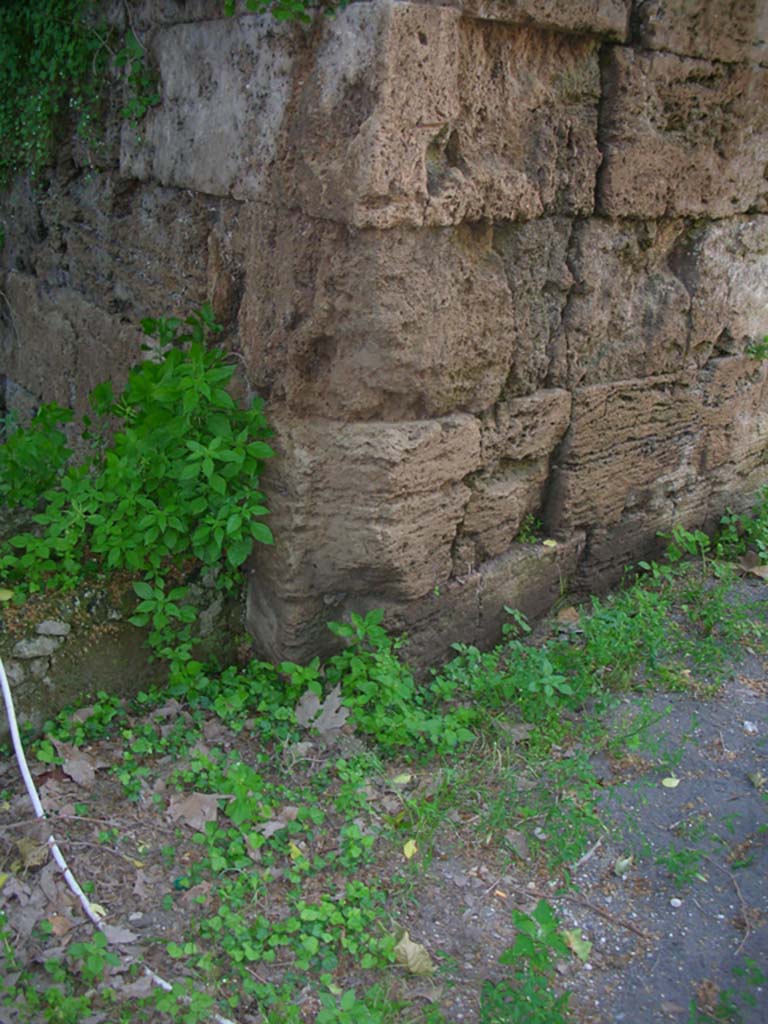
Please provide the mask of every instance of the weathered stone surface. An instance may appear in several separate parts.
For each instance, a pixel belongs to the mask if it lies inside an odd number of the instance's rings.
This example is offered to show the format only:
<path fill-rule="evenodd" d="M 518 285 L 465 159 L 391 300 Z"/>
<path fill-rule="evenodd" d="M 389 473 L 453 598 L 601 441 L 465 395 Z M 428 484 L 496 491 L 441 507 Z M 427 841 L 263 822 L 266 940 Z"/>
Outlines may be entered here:
<path fill-rule="evenodd" d="M 432 230 L 350 231 L 340 226 L 280 215 L 275 230 L 255 233 L 240 321 L 240 336 L 249 339 L 245 352 L 249 376 L 255 386 L 269 391 L 272 404 L 284 404 L 296 415 L 362 419 L 424 418 L 456 410 L 480 411 L 492 405 L 501 393 L 513 358 L 514 306 L 500 259 L 492 247 L 491 231 L 484 225 Z"/>
<path fill-rule="evenodd" d="M 570 0 L 566 4 L 559 0 L 463 0 L 461 6 L 464 13 L 481 19 L 527 25 L 566 32 L 592 33 L 621 41 L 627 38 L 629 15 L 629 0 Z"/>
<path fill-rule="evenodd" d="M 456 415 L 441 420 L 391 424 L 378 422 L 353 424 L 334 422 L 278 424 L 276 440 L 279 457 L 264 481 L 271 498 L 277 543 L 274 549 L 259 548 L 253 557 L 258 577 L 278 578 L 280 594 L 295 597 L 312 590 L 331 595 L 336 591 L 363 592 L 375 590 L 406 598 L 422 595 L 447 579 L 451 571 L 451 546 L 471 492 L 461 481 L 480 465 L 480 427 L 474 416 Z"/>
<path fill-rule="evenodd" d="M 713 358 L 701 371 L 695 390 L 701 408 L 702 434 L 699 441 L 698 468 L 703 476 L 712 476 L 715 491 L 744 490 L 741 478 L 751 475 L 753 470 L 762 467 L 764 484 L 766 479 L 765 465 L 768 442 L 768 363 L 740 356 Z"/>
<path fill-rule="evenodd" d="M 768 8 L 763 0 L 643 0 L 635 5 L 640 44 L 649 49 L 670 51 L 679 54 L 729 62 L 754 61 L 768 63 Z"/>
<path fill-rule="evenodd" d="M 659 217 L 688 215 L 721 217 L 748 211 L 764 211 L 768 202 L 768 184 L 764 176 L 765 156 L 768 145 L 768 69 L 711 62 L 658 53 L 649 54 L 618 46 L 611 50 L 604 72 L 604 104 L 601 117 L 601 134 L 605 155 L 598 182 L 598 209 L 611 216 Z"/>
<path fill-rule="evenodd" d="M 601 525 L 607 527 L 618 524 L 627 508 L 647 500 L 647 494 L 667 489 L 674 492 L 682 488 L 686 480 L 696 475 L 690 459 L 699 445 L 700 411 L 690 389 L 676 385 L 672 378 L 656 378 L 585 387 L 574 392 L 571 425 L 561 448 L 550 494 L 546 520 L 550 529 L 563 530 Z"/>
<path fill-rule="evenodd" d="M 37 625 L 35 629 L 36 633 L 42 636 L 63 637 L 68 636 L 71 631 L 71 624 L 58 620 L 45 620 Z"/>
<path fill-rule="evenodd" d="M 591 530 L 588 551 L 581 573 L 582 582 L 594 587 L 602 574 L 609 583 L 625 562 L 656 550 L 655 534 L 679 521 L 689 525 L 715 522 L 724 509 L 765 483 L 765 455 L 768 442 L 768 365 L 745 357 L 726 357 L 709 361 L 691 386 L 676 385 L 672 378 L 622 382 L 576 390 L 572 424 L 561 450 L 558 467 L 554 472 L 546 519 L 551 529 L 566 530 L 575 526 Z"/>
<path fill-rule="evenodd" d="M 569 423 L 571 411 L 571 393 L 563 389 L 545 389 L 528 396 L 500 401 L 482 417 L 482 453 L 484 465 L 492 465 L 500 460 L 518 460 L 541 459 L 550 455 L 562 438 Z"/>
<path fill-rule="evenodd" d="M 13 646 L 12 653 L 15 658 L 24 660 L 29 659 L 47 658 L 53 654 L 63 643 L 61 636 L 43 636 L 21 640 Z"/>
<path fill-rule="evenodd" d="M 185 314 L 214 294 L 210 278 L 218 252 L 206 255 L 209 239 L 218 238 L 225 242 L 236 231 L 238 203 L 122 180 L 114 173 L 73 172 L 70 165 L 53 170 L 47 188 L 34 192 L 18 180 L 9 194 L 0 198 L 0 214 L 6 227 L 6 244 L 0 255 L 0 267 L 36 276 L 40 283 L 52 288 L 66 287 L 77 292 L 85 300 L 118 317 L 138 322 L 144 315 Z M 222 290 L 221 266 L 217 267 L 216 293 Z"/>
<path fill-rule="evenodd" d="M 152 36 L 149 49 L 159 68 L 163 103 L 149 111 L 138 130 L 126 122 L 123 129 L 120 166 L 123 175 L 220 196 L 253 197 L 263 194 L 277 149 L 277 140 L 290 96 L 293 56 L 301 31 L 297 26 L 281 26 L 267 17 L 247 16 L 213 21 L 189 22 L 159 27 Z"/>
<path fill-rule="evenodd" d="M 472 492 L 462 524 L 462 540 L 461 561 L 471 560 L 473 566 L 503 553 L 512 545 L 526 516 L 539 510 L 547 477 L 548 465 L 545 459 L 528 464 L 510 463 L 489 474 L 481 474 L 472 481 Z M 470 550 L 469 543 L 475 547 Z"/>
<path fill-rule="evenodd" d="M 498 642 L 502 627 L 510 619 L 503 606 L 515 608 L 530 618 L 541 616 L 559 596 L 566 592 L 583 552 L 585 539 L 583 532 L 575 531 L 568 538 L 558 542 L 555 547 L 539 545 L 520 545 L 496 559 L 484 563 L 480 568 L 479 617 L 478 632 L 475 642 L 483 647 Z"/>
<path fill-rule="evenodd" d="M 409 4 L 376 3 L 353 5 L 327 26 L 313 55 L 312 74 L 305 77 L 287 133 L 285 167 L 278 184 L 285 204 L 300 204 L 310 215 L 327 217 L 359 226 L 389 227 L 404 223 L 423 223 L 428 199 L 425 159 L 430 140 L 460 115 L 458 82 L 459 16 L 455 10 Z"/>
<path fill-rule="evenodd" d="M 574 281 L 567 261 L 573 222 L 564 218 L 542 218 L 522 223 L 501 223 L 494 226 L 493 244 L 501 259 L 512 299 L 514 314 L 512 329 L 512 358 L 505 390 L 510 394 L 525 394 L 543 386 L 564 360 L 564 344 L 562 338 L 562 320 Z"/>
<path fill-rule="evenodd" d="M 127 373 L 129 367 L 140 356 L 140 334 L 131 328 L 118 324 L 100 309 L 84 301 L 77 292 L 64 288 L 49 289 L 30 276 L 12 273 L 6 277 L 5 295 L 9 311 L 9 324 L 0 334 L 0 354 L 5 372 L 37 397 L 52 400 L 81 412 L 86 409 L 88 393 L 99 383 L 110 378 L 119 382 Z M 88 340 L 88 359 L 79 359 L 78 354 L 84 347 L 84 339 Z"/>
<path fill-rule="evenodd" d="M 700 225 L 682 240 L 670 258 L 670 264 L 691 295 L 689 346 L 692 358 L 700 367 L 714 354 L 741 355 L 751 343 L 762 340 L 768 329 L 768 216 L 734 218 Z"/>
<path fill-rule="evenodd" d="M 421 5 L 376 3 L 349 9 L 327 33 L 316 53 L 318 73 L 308 78 L 289 130 L 287 164 L 279 179 L 284 204 L 300 204 L 310 215 L 328 217 L 362 227 L 390 227 L 403 223 L 443 225 L 484 218 L 530 218 L 546 212 L 587 213 L 592 211 L 595 173 L 600 160 L 596 140 L 599 81 L 596 41 L 460 19 L 456 10 Z"/>
<path fill-rule="evenodd" d="M 301 662 L 334 649 L 338 645 L 327 629 L 327 620 L 343 621 L 351 612 L 363 614 L 376 608 L 385 612 L 384 625 L 394 635 L 408 635 L 404 656 L 418 670 L 425 670 L 450 656 L 451 644 L 461 642 L 487 646 L 498 641 L 503 623 L 509 620 L 503 605 L 516 608 L 531 618 L 541 615 L 568 586 L 569 579 L 574 575 L 584 544 L 583 534 L 576 534 L 555 548 L 538 545 L 518 545 L 511 551 L 443 584 L 419 598 L 406 602 L 395 600 L 386 592 L 370 592 L 352 595 L 340 594 L 326 602 L 310 594 L 302 598 L 276 598 L 272 589 L 267 600 L 257 587 L 252 588 L 249 627 L 259 647 L 269 656 L 285 657 Z"/>
<path fill-rule="evenodd" d="M 575 280 L 563 318 L 561 337 L 552 379 L 563 386 L 574 387 L 584 382 L 595 383 L 683 371 L 687 361 L 690 297 L 686 287 L 669 267 L 669 256 L 686 228 L 679 222 L 654 224 L 632 221 L 617 222 L 594 219 L 580 222 L 575 228 L 569 261 Z"/>

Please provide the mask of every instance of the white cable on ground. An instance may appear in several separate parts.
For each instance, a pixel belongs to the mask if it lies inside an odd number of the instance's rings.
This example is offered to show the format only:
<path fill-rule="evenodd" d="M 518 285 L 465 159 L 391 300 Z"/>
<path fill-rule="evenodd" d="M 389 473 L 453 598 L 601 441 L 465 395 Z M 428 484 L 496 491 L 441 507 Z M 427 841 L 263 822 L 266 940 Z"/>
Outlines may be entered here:
<path fill-rule="evenodd" d="M 2 660 L 0 657 L 0 679 L 9 727 L 15 754 L 22 778 L 37 818 L 45 819 L 46 815 L 27 764 L 25 753 L 21 741 L 11 692 Z M 55 861 L 62 871 L 64 878 L 72 892 L 77 896 L 84 912 L 98 930 L 102 932 L 102 919 L 91 904 L 86 895 L 72 874 L 51 832 L 48 837 L 47 842 Z M 173 985 L 145 966 L 144 971 L 154 984 L 166 991 L 172 991 Z M 216 1024 L 235 1024 L 235 1022 L 221 1016 L 215 1012 L 211 1015 Z"/>

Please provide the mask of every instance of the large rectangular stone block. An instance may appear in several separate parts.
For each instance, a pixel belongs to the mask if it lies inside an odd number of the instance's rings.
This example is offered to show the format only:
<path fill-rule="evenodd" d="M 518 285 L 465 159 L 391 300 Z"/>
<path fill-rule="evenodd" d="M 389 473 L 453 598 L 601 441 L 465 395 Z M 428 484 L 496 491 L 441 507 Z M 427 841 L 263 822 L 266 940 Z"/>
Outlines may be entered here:
<path fill-rule="evenodd" d="M 493 248 L 490 227 L 483 225 L 423 230 L 399 228 L 388 231 L 358 231 L 293 215 L 280 215 L 268 230 L 263 222 L 254 233 L 248 264 L 247 290 L 239 321 L 250 375 L 254 385 L 270 390 L 272 403 L 285 404 L 295 415 L 358 419 L 402 419 L 438 416 L 459 409 L 478 412 L 491 406 L 500 396 L 515 354 L 514 304 L 500 258 Z"/>
<path fill-rule="evenodd" d="M 527 396 L 501 400 L 482 417 L 482 452 L 484 465 L 491 466 L 506 460 L 537 460 L 549 457 L 561 440 L 570 421 L 571 409 L 571 395 L 567 390 L 551 388 L 541 390 Z"/>
<path fill-rule="evenodd" d="M 682 222 L 642 223 L 635 221 L 610 221 L 594 218 L 576 224 L 569 252 L 569 264 L 575 279 L 563 316 L 552 380 L 565 387 L 685 371 L 688 345 L 690 297 L 687 288 L 669 266 L 670 255 L 686 231 Z"/>
<path fill-rule="evenodd" d="M 691 295 L 689 346 L 692 360 L 700 367 L 714 355 L 742 355 L 751 343 L 761 341 L 768 329 L 768 216 L 742 216 L 698 225 L 681 239 L 670 258 L 670 264 Z"/>
<path fill-rule="evenodd" d="M 574 393 L 571 425 L 559 453 L 549 496 L 546 520 L 551 530 L 564 530 L 601 525 L 607 528 L 616 527 L 621 521 L 626 509 L 649 500 L 648 495 L 665 489 L 680 490 L 688 478 L 696 475 L 691 463 L 700 443 L 701 411 L 689 388 L 677 385 L 671 377 L 596 385 L 577 389 Z"/>
<path fill-rule="evenodd" d="M 728 62 L 754 61 L 768 64 L 768 7 L 763 0 L 642 0 L 634 6 L 640 44 L 649 49 L 670 51 L 678 54 Z"/>
<path fill-rule="evenodd" d="M 572 220 L 559 217 L 547 217 L 519 223 L 501 222 L 493 226 L 493 247 L 500 257 L 507 279 L 514 314 L 512 326 L 512 357 L 505 389 L 506 394 L 527 394 L 546 385 L 563 361 L 562 320 L 574 283 L 574 278 L 569 265 L 569 253 L 574 225 Z"/>
<path fill-rule="evenodd" d="M 347 9 L 325 32 L 313 56 L 317 73 L 304 79 L 289 128 L 285 167 L 280 171 L 280 194 L 285 205 L 299 205 L 308 213 L 364 227 L 390 227 L 400 224 L 450 224 L 484 218 L 530 218 L 548 212 L 589 213 L 593 207 L 595 173 L 600 160 L 596 142 L 599 79 L 597 40 L 461 18 L 457 9 L 438 6 L 375 3 Z"/>
<path fill-rule="evenodd" d="M 148 48 L 159 69 L 162 104 L 150 109 L 137 127 L 126 121 L 122 131 L 120 168 L 123 175 L 220 196 L 251 199 L 265 194 L 278 149 L 278 140 L 291 93 L 295 56 L 304 47 L 299 27 L 281 25 L 265 15 L 162 25 L 152 33 Z"/>
<path fill-rule="evenodd" d="M 526 517 L 539 511 L 549 467 L 544 459 L 529 463 L 515 463 L 504 466 L 492 473 L 481 474 L 471 482 L 472 491 L 461 526 L 460 547 L 454 554 L 454 562 L 460 565 L 468 560 L 473 566 L 505 552 L 512 546 Z"/>
<path fill-rule="evenodd" d="M 459 4 L 465 14 L 488 20 L 528 25 L 570 33 L 585 33 L 601 35 L 614 40 L 623 41 L 627 38 L 629 17 L 629 0 L 530 0 L 459 0 Z"/>
<path fill-rule="evenodd" d="M 391 597 L 412 598 L 425 594 L 448 578 L 452 568 L 451 547 L 471 492 L 461 481 L 480 466 L 480 428 L 477 419 L 465 414 L 435 420 L 404 423 L 278 422 L 276 443 L 279 455 L 265 479 L 277 543 L 274 549 L 259 548 L 254 563 L 258 573 L 280 581 L 278 590 L 283 597 L 297 599 L 319 590 L 332 604 L 336 591 L 386 593 Z"/>
<path fill-rule="evenodd" d="M 600 136 L 605 155 L 598 182 L 598 209 L 615 217 L 727 216 L 748 211 L 765 211 L 768 207 L 768 184 L 764 174 L 768 149 L 768 68 L 710 62 L 663 53 L 647 53 L 617 46 L 610 51 L 604 73 L 604 104 L 601 116 Z"/>
<path fill-rule="evenodd" d="M 97 307 L 85 301 L 75 291 L 65 288 L 49 288 L 30 275 L 12 273 L 6 276 L 5 289 L 8 317 L 0 335 L 0 362 L 4 373 L 38 400 L 53 401 L 82 413 L 88 409 L 87 395 L 98 384 L 110 378 L 119 387 L 127 376 L 128 369 L 140 356 L 141 333 L 130 326 L 121 323 Z M 79 356 L 83 351 L 87 351 L 87 360 Z"/>

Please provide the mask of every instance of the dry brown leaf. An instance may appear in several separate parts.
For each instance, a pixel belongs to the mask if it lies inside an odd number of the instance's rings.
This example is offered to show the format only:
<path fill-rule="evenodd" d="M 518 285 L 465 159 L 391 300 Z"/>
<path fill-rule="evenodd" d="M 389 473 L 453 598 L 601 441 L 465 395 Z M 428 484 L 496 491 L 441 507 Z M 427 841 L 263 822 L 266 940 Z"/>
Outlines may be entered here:
<path fill-rule="evenodd" d="M 276 818 L 256 826 L 255 831 L 261 832 L 268 839 L 277 832 L 283 829 L 291 822 L 296 820 L 298 815 L 298 808 L 294 806 L 285 806 Z"/>
<path fill-rule="evenodd" d="M 168 812 L 169 817 L 173 820 L 180 820 L 189 827 L 204 833 L 206 824 L 216 820 L 218 811 L 218 799 L 217 795 L 194 792 L 184 798 L 180 793 L 171 797 Z"/>
<path fill-rule="evenodd" d="M 137 941 L 139 937 L 137 934 L 124 927 L 102 924 L 100 929 L 106 936 L 109 943 L 115 945 L 127 945 Z"/>
<path fill-rule="evenodd" d="M 47 843 L 40 843 L 36 840 L 27 836 L 23 836 L 16 841 L 16 846 L 22 861 L 23 868 L 27 870 L 45 864 L 49 857 L 49 849 Z"/>
<path fill-rule="evenodd" d="M 434 974 L 435 968 L 428 953 L 423 945 L 414 942 L 409 938 L 409 934 L 406 930 L 394 949 L 396 961 L 407 969 L 410 973 L 418 976 Z"/>
<path fill-rule="evenodd" d="M 139 869 L 136 874 L 133 887 L 133 893 L 141 899 L 149 897 L 153 891 L 147 875 L 143 870 Z"/>
<path fill-rule="evenodd" d="M 154 991 L 155 987 L 154 983 L 148 975 L 143 975 L 128 984 L 124 984 L 120 978 L 116 977 L 110 981 L 111 986 L 119 991 L 120 994 L 130 999 L 138 999 L 147 997 Z"/>
<path fill-rule="evenodd" d="M 81 755 L 81 756 L 65 759 L 61 767 L 65 774 L 77 784 L 85 788 L 91 788 L 95 781 L 95 768 L 91 760 Z"/>
<path fill-rule="evenodd" d="M 25 905 L 30 899 L 32 892 L 31 888 L 24 882 L 16 876 L 12 875 L 8 877 L 0 891 L 0 902 L 4 903 L 13 898 L 17 899 L 20 905 Z"/>
<path fill-rule="evenodd" d="M 580 619 L 580 615 L 577 609 L 571 605 L 560 610 L 556 616 L 556 621 L 562 625 L 575 625 L 579 623 Z"/>
<path fill-rule="evenodd" d="M 295 709 L 295 714 L 298 724 L 306 728 L 314 728 L 324 740 L 330 740 L 336 736 L 349 716 L 349 709 L 342 704 L 340 685 L 336 685 L 327 695 L 324 701 L 320 701 L 316 694 L 308 690 L 300 699 Z"/>
<path fill-rule="evenodd" d="M 523 860 L 528 860 L 530 853 L 527 839 L 524 833 L 514 829 L 508 829 L 505 834 L 505 838 L 507 843 L 518 856 Z"/>
<path fill-rule="evenodd" d="M 61 937 L 66 934 L 72 929 L 74 922 L 70 919 L 62 915 L 55 914 L 47 918 L 51 927 L 52 933 L 57 937 Z"/>
<path fill-rule="evenodd" d="M 71 718 L 74 722 L 83 723 L 93 715 L 94 711 L 94 705 L 81 708 L 71 713 Z"/>
<path fill-rule="evenodd" d="M 75 746 L 53 738 L 53 743 L 59 756 L 63 758 L 61 769 L 66 775 L 79 785 L 89 789 L 95 781 L 95 769 L 92 759 L 80 749 Z"/>
<path fill-rule="evenodd" d="M 756 552 L 750 551 L 739 559 L 739 565 L 744 572 L 755 576 L 764 580 L 768 580 L 768 565 L 762 565 Z"/>

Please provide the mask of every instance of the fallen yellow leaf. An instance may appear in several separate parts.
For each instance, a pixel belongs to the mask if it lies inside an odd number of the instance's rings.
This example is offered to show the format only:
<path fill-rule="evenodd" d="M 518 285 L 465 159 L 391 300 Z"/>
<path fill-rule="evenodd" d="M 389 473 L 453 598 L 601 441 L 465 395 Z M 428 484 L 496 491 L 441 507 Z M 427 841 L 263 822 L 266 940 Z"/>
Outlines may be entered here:
<path fill-rule="evenodd" d="M 406 931 L 394 949 L 396 961 L 407 969 L 411 973 L 417 975 L 428 975 L 434 973 L 435 968 L 428 953 L 423 945 L 413 942 Z"/>
<path fill-rule="evenodd" d="M 676 788 L 679 784 L 681 780 L 678 777 L 670 776 L 662 779 L 662 786 L 672 789 Z"/>
<path fill-rule="evenodd" d="M 403 853 L 406 859 L 410 859 L 416 854 L 418 850 L 418 846 L 416 842 L 411 839 L 406 842 L 403 847 Z"/>

